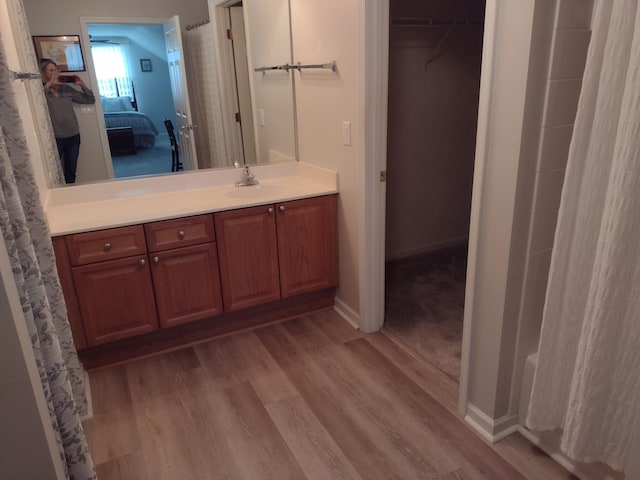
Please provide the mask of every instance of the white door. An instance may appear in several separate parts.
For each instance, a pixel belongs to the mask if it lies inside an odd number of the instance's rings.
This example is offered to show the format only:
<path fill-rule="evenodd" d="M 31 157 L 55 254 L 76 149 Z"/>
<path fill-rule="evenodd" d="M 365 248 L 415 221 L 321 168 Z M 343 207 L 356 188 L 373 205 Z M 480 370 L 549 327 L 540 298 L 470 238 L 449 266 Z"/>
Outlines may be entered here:
<path fill-rule="evenodd" d="M 191 114 L 185 66 L 183 61 L 184 57 L 179 17 L 175 15 L 164 24 L 165 42 L 170 79 L 176 115 L 176 124 L 175 129 L 178 136 L 180 155 L 184 170 L 197 170 L 197 162 L 194 135 L 194 127 Z"/>
<path fill-rule="evenodd" d="M 255 164 L 257 161 L 257 157 L 255 140 L 253 115 L 251 101 L 247 51 L 244 23 L 243 6 L 234 6 L 229 9 L 231 22 L 233 51 L 235 67 L 242 139 L 244 155 L 244 160 L 246 164 Z"/>

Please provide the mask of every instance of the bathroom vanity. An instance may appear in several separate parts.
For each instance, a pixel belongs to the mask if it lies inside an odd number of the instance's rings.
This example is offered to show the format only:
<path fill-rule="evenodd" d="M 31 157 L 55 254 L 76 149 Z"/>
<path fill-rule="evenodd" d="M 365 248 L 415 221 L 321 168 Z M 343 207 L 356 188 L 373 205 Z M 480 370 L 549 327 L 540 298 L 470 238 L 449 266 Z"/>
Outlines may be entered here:
<path fill-rule="evenodd" d="M 52 231 L 56 261 L 75 342 L 82 362 L 88 370 L 178 348 L 220 336 L 283 320 L 332 306 L 338 279 L 337 184 L 331 172 L 315 172 L 302 166 L 295 176 L 269 178 L 265 169 L 259 186 L 233 188 L 233 183 L 180 190 L 181 202 L 174 201 L 175 190 L 81 202 L 52 202 L 47 211 Z M 82 222 L 82 211 L 92 207 L 99 210 Z"/>

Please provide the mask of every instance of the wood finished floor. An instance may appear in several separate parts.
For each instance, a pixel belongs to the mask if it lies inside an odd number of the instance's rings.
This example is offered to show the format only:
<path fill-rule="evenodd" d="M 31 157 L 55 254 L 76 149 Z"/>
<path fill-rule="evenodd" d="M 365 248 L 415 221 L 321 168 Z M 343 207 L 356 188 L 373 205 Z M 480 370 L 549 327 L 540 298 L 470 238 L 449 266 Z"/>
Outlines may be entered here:
<path fill-rule="evenodd" d="M 568 472 L 516 434 L 491 447 L 461 422 L 456 412 L 457 383 L 395 344 L 382 334 L 363 334 L 354 330 L 332 311 L 325 311 L 277 325 L 216 340 L 179 351 L 91 373 L 94 417 L 84 423 L 99 480 L 266 479 L 350 479 L 354 480 L 469 479 L 570 479 Z"/>

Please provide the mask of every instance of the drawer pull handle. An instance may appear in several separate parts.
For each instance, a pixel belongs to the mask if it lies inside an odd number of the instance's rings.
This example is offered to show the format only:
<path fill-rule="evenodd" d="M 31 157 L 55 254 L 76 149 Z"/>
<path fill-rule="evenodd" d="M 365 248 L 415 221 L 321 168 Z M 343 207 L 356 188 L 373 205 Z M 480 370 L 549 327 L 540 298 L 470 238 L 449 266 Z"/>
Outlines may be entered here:
<path fill-rule="evenodd" d="M 104 244 L 104 250 L 105 252 L 109 252 L 111 250 L 112 246 L 112 244 L 108 242 Z"/>
<path fill-rule="evenodd" d="M 275 211 L 274 210 L 273 207 L 269 207 L 268 209 L 268 213 L 271 214 Z"/>
<path fill-rule="evenodd" d="M 145 259 L 141 259 L 139 262 L 140 267 L 141 266 L 145 266 L 146 265 L 146 261 Z"/>
<path fill-rule="evenodd" d="M 284 205 L 281 205 L 279 208 L 280 212 L 285 212 L 286 209 Z"/>
<path fill-rule="evenodd" d="M 178 233 L 178 238 L 182 240 L 183 239 L 185 238 L 185 232 L 182 230 L 181 229 Z"/>
<path fill-rule="evenodd" d="M 160 259 L 158 256 L 155 256 L 153 259 L 154 263 L 157 263 L 155 264 L 159 263 Z"/>

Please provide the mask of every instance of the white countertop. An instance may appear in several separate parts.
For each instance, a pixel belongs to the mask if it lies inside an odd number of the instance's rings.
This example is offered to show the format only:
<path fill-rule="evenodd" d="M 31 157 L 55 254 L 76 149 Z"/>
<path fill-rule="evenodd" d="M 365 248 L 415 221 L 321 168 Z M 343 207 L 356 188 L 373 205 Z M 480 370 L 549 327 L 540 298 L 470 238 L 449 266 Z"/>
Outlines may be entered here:
<path fill-rule="evenodd" d="M 51 235 L 55 236 L 180 217 L 323 195 L 338 192 L 337 173 L 300 162 L 286 164 L 257 166 L 250 168 L 261 184 L 253 187 L 235 187 L 235 182 L 239 180 L 242 173 L 240 169 L 216 171 L 189 172 L 159 177 L 116 181 L 53 189 L 49 191 L 49 197 L 45 207 Z"/>

